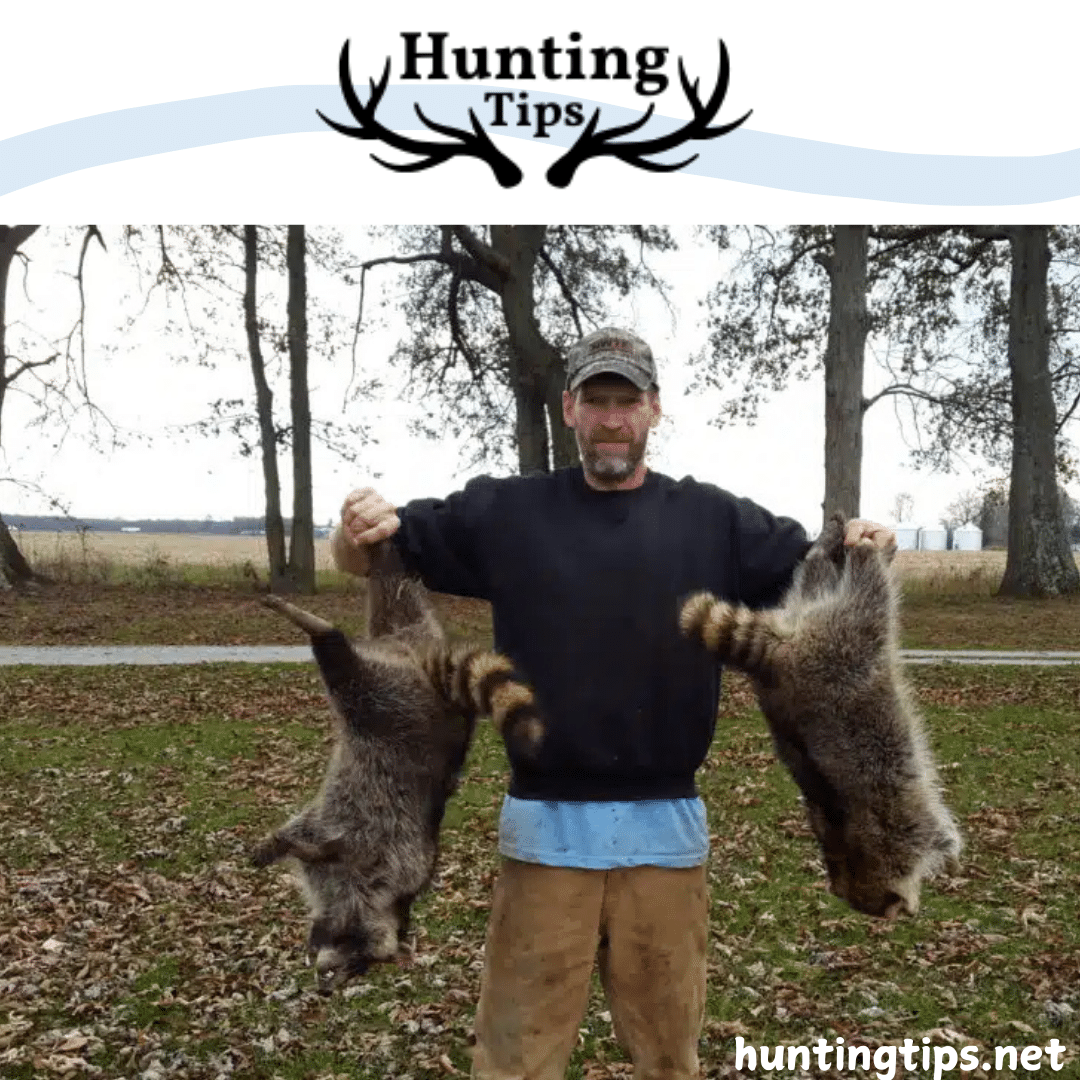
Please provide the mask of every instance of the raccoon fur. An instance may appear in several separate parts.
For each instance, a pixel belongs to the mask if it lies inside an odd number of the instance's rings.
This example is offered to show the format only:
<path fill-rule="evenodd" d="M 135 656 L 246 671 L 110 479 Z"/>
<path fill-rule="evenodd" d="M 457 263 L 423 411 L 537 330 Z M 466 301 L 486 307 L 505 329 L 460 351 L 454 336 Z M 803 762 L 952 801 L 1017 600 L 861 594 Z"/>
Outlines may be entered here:
<path fill-rule="evenodd" d="M 798 569 L 781 607 L 760 613 L 720 601 L 708 593 L 692 597 L 682 606 L 680 622 L 684 633 L 699 639 L 723 662 L 750 674 L 778 755 L 802 790 L 809 820 L 821 848 L 832 891 L 858 911 L 884 917 L 917 913 L 922 879 L 955 864 L 962 845 L 958 828 L 943 801 L 921 721 L 903 681 L 897 647 L 898 598 L 886 558 L 868 539 L 845 548 L 845 519 L 832 517 Z"/>
<path fill-rule="evenodd" d="M 422 585 L 405 574 L 395 550 L 386 542 L 376 551 L 368 589 L 369 638 L 354 645 L 338 628 L 274 595 L 264 601 L 308 632 L 335 718 L 335 741 L 320 792 L 311 803 L 256 847 L 252 860 L 261 867 L 287 857 L 312 909 L 308 951 L 314 956 L 318 988 L 327 994 L 376 962 L 393 960 L 404 953 L 411 904 L 432 878 L 437 856 L 438 834 L 447 801 L 455 789 L 479 715 L 490 715 L 504 737 L 525 751 L 535 749 L 544 732 L 530 689 L 516 677 L 509 659 L 493 652 L 450 648 Z"/>

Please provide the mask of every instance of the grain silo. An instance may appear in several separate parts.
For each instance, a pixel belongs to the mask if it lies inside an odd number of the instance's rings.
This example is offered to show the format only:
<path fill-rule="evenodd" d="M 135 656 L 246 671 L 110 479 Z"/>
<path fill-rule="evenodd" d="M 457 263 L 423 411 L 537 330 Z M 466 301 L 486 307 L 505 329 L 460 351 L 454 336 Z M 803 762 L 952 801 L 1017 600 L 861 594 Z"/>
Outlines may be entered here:
<path fill-rule="evenodd" d="M 894 528 L 897 540 L 897 545 L 899 550 L 916 550 L 918 547 L 918 541 L 920 529 L 919 525 L 912 523 L 897 523 Z"/>
<path fill-rule="evenodd" d="M 923 527 L 919 533 L 919 550 L 942 551 L 947 549 L 948 532 L 943 528 L 937 528 Z"/>
<path fill-rule="evenodd" d="M 982 529 L 971 522 L 955 529 L 953 533 L 953 546 L 955 550 L 978 551 L 982 549 Z"/>

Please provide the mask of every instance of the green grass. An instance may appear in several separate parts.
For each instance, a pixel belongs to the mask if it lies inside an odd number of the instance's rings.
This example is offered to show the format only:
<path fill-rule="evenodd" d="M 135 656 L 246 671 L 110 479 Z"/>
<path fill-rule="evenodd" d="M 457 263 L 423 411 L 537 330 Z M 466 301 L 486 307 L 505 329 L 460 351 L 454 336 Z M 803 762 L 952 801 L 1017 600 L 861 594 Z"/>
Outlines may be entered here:
<path fill-rule="evenodd" d="M 326 753 L 329 714 L 310 666 L 213 666 L 193 668 L 0 668 L 0 1075 L 18 1080 L 63 1074 L 62 1057 L 78 1059 L 104 1077 L 139 1077 L 156 1061 L 164 1076 L 258 1078 L 433 1077 L 468 1071 L 467 1043 L 478 985 L 484 928 L 494 873 L 497 816 L 505 782 L 505 755 L 486 724 L 480 730 L 465 781 L 446 814 L 437 884 L 415 907 L 416 957 L 409 966 L 379 968 L 343 995 L 327 1000 L 316 995 L 304 958 L 304 905 L 283 870 L 249 868 L 245 853 L 316 790 Z M 1080 744 L 1076 732 L 1080 669 L 921 668 L 910 672 L 926 712 L 946 788 L 968 842 L 961 873 L 925 888 L 920 917 L 886 925 L 853 913 L 829 894 L 793 785 L 773 759 L 766 731 L 742 684 L 733 679 L 700 783 L 710 814 L 711 957 L 703 1054 L 708 1076 L 724 1076 L 739 1033 L 754 1045 L 810 1043 L 821 1036 L 876 1044 L 950 1031 L 987 1047 L 1063 1040 L 1074 1058 L 1080 1031 Z M 628 1075 L 596 993 L 569 1074 L 577 1079 Z"/>

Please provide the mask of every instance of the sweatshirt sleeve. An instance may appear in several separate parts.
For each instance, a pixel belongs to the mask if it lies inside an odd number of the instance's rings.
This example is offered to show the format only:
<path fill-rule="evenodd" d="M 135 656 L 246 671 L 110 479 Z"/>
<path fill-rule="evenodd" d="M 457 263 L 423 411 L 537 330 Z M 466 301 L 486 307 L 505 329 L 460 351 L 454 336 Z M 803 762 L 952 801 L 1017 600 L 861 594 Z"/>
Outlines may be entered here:
<path fill-rule="evenodd" d="M 810 543 L 802 526 L 793 519 L 775 516 L 749 499 L 741 498 L 737 500 L 737 538 L 739 573 L 739 600 L 753 608 L 763 609 L 779 604 L 792 578 L 795 568 L 807 553 Z"/>
<path fill-rule="evenodd" d="M 453 493 L 445 499 L 423 499 L 411 501 L 398 509 L 401 526 L 393 538 L 407 568 L 418 575 L 426 586 L 435 591 L 483 599 L 489 599 L 489 583 L 482 546 L 494 505 L 498 482 L 489 477 L 480 477 L 468 482 L 463 490 Z"/>

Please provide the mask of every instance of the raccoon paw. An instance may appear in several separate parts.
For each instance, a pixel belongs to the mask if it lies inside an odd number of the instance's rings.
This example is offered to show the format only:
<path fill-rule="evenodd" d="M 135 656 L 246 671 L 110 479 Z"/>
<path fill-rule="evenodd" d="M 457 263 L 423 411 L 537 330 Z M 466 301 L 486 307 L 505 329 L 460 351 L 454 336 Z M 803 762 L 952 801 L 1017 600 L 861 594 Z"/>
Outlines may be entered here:
<path fill-rule="evenodd" d="M 844 540 L 846 529 L 846 521 L 842 514 L 835 513 L 826 521 L 820 534 L 815 542 L 815 546 L 821 551 L 824 556 L 839 564 L 843 564 L 844 554 Z"/>
<path fill-rule="evenodd" d="M 250 861 L 256 867 L 265 867 L 272 864 L 282 858 L 285 853 L 280 838 L 276 835 L 272 835 L 264 840 L 253 849 L 250 855 Z"/>

